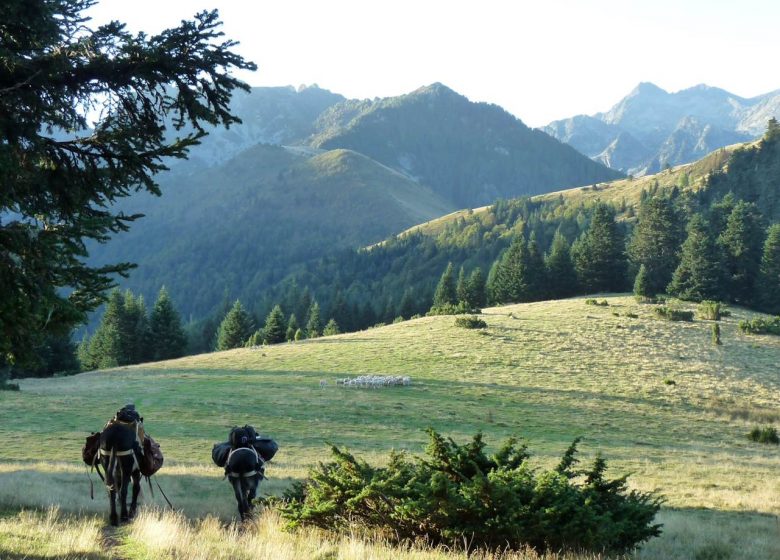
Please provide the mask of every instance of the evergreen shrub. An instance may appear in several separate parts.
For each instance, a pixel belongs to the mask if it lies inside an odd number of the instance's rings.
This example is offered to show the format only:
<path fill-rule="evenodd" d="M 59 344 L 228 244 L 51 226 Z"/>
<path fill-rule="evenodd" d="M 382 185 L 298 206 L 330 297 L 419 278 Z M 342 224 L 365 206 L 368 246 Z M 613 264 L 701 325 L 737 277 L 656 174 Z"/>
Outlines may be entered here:
<path fill-rule="evenodd" d="M 487 323 L 483 320 L 475 316 L 464 316 L 462 317 L 457 317 L 455 321 L 455 326 L 464 328 L 469 329 L 482 329 L 487 327 Z"/>
<path fill-rule="evenodd" d="M 476 314 L 481 313 L 481 310 L 469 307 L 467 303 L 461 300 L 458 304 L 453 304 L 449 303 L 432 307 L 427 314 L 427 316 L 449 315 L 469 314 L 467 313 Z"/>
<path fill-rule="evenodd" d="M 771 319 L 757 318 L 747 321 L 744 320 L 739 322 L 739 329 L 746 334 L 770 334 L 780 336 L 780 315 Z"/>
<path fill-rule="evenodd" d="M 722 316 L 722 305 L 720 302 L 708 300 L 704 300 L 698 305 L 697 314 L 701 319 L 719 321 Z"/>
<path fill-rule="evenodd" d="M 694 312 L 662 306 L 655 309 L 655 314 L 659 317 L 671 321 L 693 321 Z"/>
<path fill-rule="evenodd" d="M 780 438 L 777 429 L 768 425 L 767 427 L 754 427 L 748 434 L 748 439 L 755 442 L 766 444 L 780 444 Z"/>
<path fill-rule="evenodd" d="M 589 468 L 575 470 L 578 439 L 569 447 L 556 469 L 546 471 L 530 466 L 527 448 L 511 438 L 492 455 L 487 455 L 481 433 L 462 446 L 430 429 L 425 458 L 413 457 L 401 452 L 392 451 L 388 466 L 376 467 L 334 446 L 331 461 L 312 468 L 306 481 L 294 484 L 285 494 L 278 506 L 289 527 L 312 526 L 334 531 L 347 531 L 356 527 L 398 543 L 420 542 L 461 548 L 466 541 L 470 549 L 499 550 L 533 548 L 539 551 L 569 550 L 617 553 L 630 551 L 661 532 L 661 525 L 653 523 L 663 499 L 657 495 L 628 489 L 626 476 L 611 480 L 605 476 L 606 462 L 599 455 Z"/>

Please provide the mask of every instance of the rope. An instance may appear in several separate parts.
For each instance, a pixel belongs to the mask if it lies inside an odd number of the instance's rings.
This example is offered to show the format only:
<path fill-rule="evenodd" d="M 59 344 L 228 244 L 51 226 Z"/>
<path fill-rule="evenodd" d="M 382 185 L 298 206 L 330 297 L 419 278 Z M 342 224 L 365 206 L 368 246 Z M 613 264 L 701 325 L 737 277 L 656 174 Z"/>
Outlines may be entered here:
<path fill-rule="evenodd" d="M 155 482 L 158 488 L 162 494 L 165 500 L 169 506 L 172 510 L 176 510 L 175 509 L 159 484 L 157 478 L 155 478 Z M 149 481 L 151 477 L 147 477 L 148 482 Z M 151 489 L 151 483 L 149 483 L 150 487 Z"/>

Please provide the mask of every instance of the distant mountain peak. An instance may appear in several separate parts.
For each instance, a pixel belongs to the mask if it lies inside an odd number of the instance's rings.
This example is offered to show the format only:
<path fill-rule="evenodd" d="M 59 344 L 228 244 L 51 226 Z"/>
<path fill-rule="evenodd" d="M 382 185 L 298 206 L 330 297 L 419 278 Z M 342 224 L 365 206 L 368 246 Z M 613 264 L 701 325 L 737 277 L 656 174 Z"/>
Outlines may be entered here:
<path fill-rule="evenodd" d="M 780 116 L 780 91 L 746 99 L 719 88 L 703 83 L 671 93 L 650 82 L 642 82 L 607 112 L 585 117 L 580 116 L 553 122 L 542 130 L 560 140 L 566 142 L 595 160 L 607 163 L 626 173 L 641 175 L 658 168 L 659 162 L 674 165 L 691 162 L 701 157 L 708 151 L 728 145 L 747 141 L 762 135 L 769 117 Z M 626 131 L 638 142 L 627 144 L 623 135 Z"/>
<path fill-rule="evenodd" d="M 668 92 L 651 82 L 640 82 L 629 94 L 627 97 L 632 97 L 638 95 L 668 95 Z"/>

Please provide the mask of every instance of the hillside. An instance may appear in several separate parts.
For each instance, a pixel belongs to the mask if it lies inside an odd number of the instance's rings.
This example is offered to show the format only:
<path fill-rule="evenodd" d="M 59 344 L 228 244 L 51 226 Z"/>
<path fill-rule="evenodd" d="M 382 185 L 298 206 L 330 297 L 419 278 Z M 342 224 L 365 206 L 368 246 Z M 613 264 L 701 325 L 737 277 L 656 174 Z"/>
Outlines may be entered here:
<path fill-rule="evenodd" d="M 228 292 L 232 298 L 239 297 L 252 308 L 262 290 L 286 275 L 292 263 L 304 262 L 340 248 L 354 248 L 375 242 L 411 225 L 451 211 L 452 207 L 430 190 L 360 154 L 346 150 L 334 150 L 312 155 L 303 151 L 259 144 L 215 168 L 190 173 L 178 172 L 165 176 L 164 197 L 133 197 L 122 205 L 126 211 L 147 214 L 138 224 L 112 242 L 91 247 L 92 261 L 99 264 L 120 259 L 140 264 L 121 285 L 152 300 L 162 284 L 170 290 L 183 317 L 206 315 Z"/>
<path fill-rule="evenodd" d="M 308 141 L 312 146 L 326 149 L 343 148 L 355 150 L 413 177 L 459 207 L 487 204 L 499 198 L 538 194 L 551 189 L 579 185 L 616 178 L 618 174 L 588 160 L 574 150 L 555 141 L 546 134 L 526 127 L 522 122 L 499 107 L 483 103 L 474 103 L 441 84 L 433 84 L 403 96 L 372 101 L 349 101 L 333 106 L 323 113 L 317 124 L 321 131 Z"/>
<path fill-rule="evenodd" d="M 582 115 L 552 122 L 542 130 L 577 149 L 595 160 L 627 173 L 638 175 L 658 172 L 668 165 L 677 165 L 697 160 L 717 148 L 754 139 L 762 135 L 770 118 L 780 116 L 780 90 L 748 99 L 740 97 L 718 88 L 700 85 L 673 93 L 668 92 L 650 83 L 642 83 L 608 111 L 590 116 Z"/>
<path fill-rule="evenodd" d="M 780 361 L 780 337 L 741 335 L 735 323 L 754 314 L 739 308 L 721 322 L 722 347 L 710 342 L 711 322 L 674 323 L 655 319 L 652 305 L 638 305 L 631 297 L 607 297 L 608 307 L 588 306 L 582 298 L 486 309 L 482 316 L 489 326 L 483 332 L 456 328 L 452 317 L 429 317 L 356 333 L 253 350 L 245 349 L 60 378 L 21 380 L 21 392 L 4 394 L 0 417 L 0 502 L 4 508 L 39 507 L 58 502 L 63 511 L 106 512 L 105 498 L 90 501 L 79 453 L 84 436 L 101 425 L 121 405 L 132 399 L 144 414 L 148 430 L 161 444 L 167 460 L 158 478 L 172 502 L 189 517 L 213 513 L 225 519 L 235 514 L 235 501 L 220 469 L 210 464 L 211 444 L 224 438 L 229 426 L 249 421 L 281 442 L 281 450 L 269 468 L 262 492 L 276 494 L 323 457 L 329 441 L 373 460 L 382 460 L 392 448 L 420 452 L 428 425 L 460 440 L 481 430 L 492 447 L 511 434 L 524 437 L 537 465 L 551 467 L 574 437 L 583 436 L 583 461 L 601 451 L 613 474 L 630 473 L 633 487 L 662 492 L 668 499 L 663 537 L 650 543 L 640 558 L 690 558 L 706 541 L 728 557 L 775 558 L 780 545 L 772 529 L 780 500 L 778 449 L 749 442 L 744 434 L 756 425 L 777 424 L 780 418 L 776 364 Z M 411 375 L 412 386 L 376 390 L 348 389 L 335 385 L 335 379 L 365 373 Z M 58 441 L 58 465 L 42 461 L 39 450 L 26 443 L 39 436 L 44 425 L 48 439 Z M 190 537 L 175 541 L 152 538 L 146 546 L 186 547 Z M 151 531 L 163 522 L 152 520 L 138 531 Z"/>

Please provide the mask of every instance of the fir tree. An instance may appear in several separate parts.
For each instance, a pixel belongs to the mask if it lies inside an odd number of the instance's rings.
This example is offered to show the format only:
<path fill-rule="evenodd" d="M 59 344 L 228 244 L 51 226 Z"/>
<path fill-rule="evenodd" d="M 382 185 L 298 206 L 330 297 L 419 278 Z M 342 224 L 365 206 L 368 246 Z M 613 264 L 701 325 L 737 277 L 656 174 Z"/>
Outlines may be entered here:
<path fill-rule="evenodd" d="M 294 336 L 294 340 L 297 341 L 304 340 L 305 336 L 301 328 L 297 329 Z"/>
<path fill-rule="evenodd" d="M 277 344 L 285 341 L 286 330 L 283 312 L 280 306 L 276 304 L 267 317 L 263 331 L 264 333 L 264 339 L 267 344 Z"/>
<path fill-rule="evenodd" d="M 322 335 L 322 326 L 320 316 L 320 311 L 319 304 L 315 301 L 313 301 L 310 308 L 307 313 L 308 317 L 308 321 L 306 327 L 306 334 L 307 338 L 316 338 Z"/>
<path fill-rule="evenodd" d="M 468 298 L 467 289 L 467 282 L 464 268 L 462 265 L 459 270 L 458 278 L 456 286 L 456 299 L 457 303 L 466 302 Z"/>
<path fill-rule="evenodd" d="M 219 351 L 242 347 L 254 331 L 254 323 L 249 315 L 244 309 L 239 300 L 237 300 L 220 325 L 218 330 L 216 350 Z"/>
<path fill-rule="evenodd" d="M 236 43 L 222 39 L 217 11 L 204 11 L 175 28 L 156 34 L 132 34 L 117 21 L 92 29 L 86 10 L 95 3 L 90 0 L 4 0 L 0 5 L 2 26 L 0 78 L 0 144 L 3 158 L 0 167 L 0 253 L 3 257 L 0 279 L 0 354 L 20 363 L 47 334 L 65 335 L 105 300 L 105 293 L 114 283 L 112 274 L 124 274 L 133 266 L 128 263 L 93 266 L 86 259 L 85 241 L 103 242 L 126 229 L 139 216 L 122 212 L 116 201 L 138 190 L 161 194 L 154 178 L 172 158 L 183 158 L 210 126 L 240 122 L 229 110 L 232 90 L 250 88 L 233 76 L 233 69 L 255 69 L 231 50 Z M 103 363 L 124 360 L 120 352 L 103 347 Z"/>
<path fill-rule="evenodd" d="M 641 301 L 652 300 L 657 293 L 652 291 L 649 284 L 649 279 L 646 266 L 643 263 L 640 267 L 635 279 L 633 290 L 636 297 Z"/>
<path fill-rule="evenodd" d="M 287 341 L 291 341 L 295 340 L 295 334 L 300 329 L 295 315 L 294 313 L 290 315 L 287 323 L 288 325 L 286 332 L 286 336 L 285 337 Z"/>
<path fill-rule="evenodd" d="M 639 219 L 628 247 L 628 253 L 633 263 L 640 267 L 645 266 L 643 297 L 652 297 L 664 291 L 679 263 L 679 249 L 683 239 L 682 220 L 675 209 L 671 199 L 662 197 L 653 197 L 640 206 Z"/>
<path fill-rule="evenodd" d="M 335 320 L 331 318 L 326 325 L 323 332 L 323 336 L 329 336 L 333 335 L 340 334 L 339 326 Z"/>
<path fill-rule="evenodd" d="M 485 278 L 480 267 L 476 267 L 470 274 L 466 283 L 466 300 L 467 306 L 471 309 L 482 309 L 487 303 Z"/>
<path fill-rule="evenodd" d="M 546 273 L 546 269 L 543 255 L 540 251 L 534 234 L 528 244 L 528 262 L 526 267 L 527 283 L 529 291 L 528 297 L 530 301 L 542 300 L 548 292 Z"/>
<path fill-rule="evenodd" d="M 113 289 L 109 296 L 104 313 L 99 325 L 90 341 L 89 355 L 91 356 L 91 365 L 96 368 L 108 368 L 126 364 L 124 354 L 122 335 L 124 323 L 124 298 L 118 289 Z"/>
<path fill-rule="evenodd" d="M 178 358 L 185 354 L 187 347 L 187 337 L 182 327 L 180 317 L 171 300 L 164 285 L 160 290 L 149 320 L 149 330 L 153 348 L 153 359 L 158 360 L 164 360 Z"/>
<path fill-rule="evenodd" d="M 774 224 L 768 229 L 768 233 L 763 248 L 763 252 L 760 269 L 760 275 L 758 285 L 758 299 L 763 310 L 769 313 L 780 315 L 780 224 Z"/>
<path fill-rule="evenodd" d="M 769 142 L 780 139 L 780 125 L 777 120 L 774 116 L 769 119 L 767 124 L 767 128 L 763 137 L 763 141 Z"/>
<path fill-rule="evenodd" d="M 545 261 L 548 294 L 554 298 L 563 298 L 568 297 L 576 293 L 577 289 L 577 277 L 570 251 L 570 247 L 565 237 L 558 231 L 556 231 L 550 251 Z"/>
<path fill-rule="evenodd" d="M 723 277 L 721 253 L 704 218 L 697 214 L 690 221 L 688 225 L 688 236 L 682 247 L 680 263 L 675 271 L 671 282 L 667 289 L 669 293 L 682 299 L 695 301 L 710 300 L 721 300 L 723 296 Z"/>
<path fill-rule="evenodd" d="M 614 212 L 604 204 L 599 204 L 595 208 L 589 229 L 573 247 L 572 253 L 579 284 L 587 293 L 604 292 L 617 292 L 625 289 L 626 279 L 625 243 L 623 235 L 614 218 Z"/>
<path fill-rule="evenodd" d="M 413 290 L 408 289 L 404 291 L 404 294 L 401 300 L 399 312 L 404 319 L 408 319 L 415 314 L 416 305 L 412 291 Z"/>
<path fill-rule="evenodd" d="M 442 308 L 448 305 L 456 305 L 457 300 L 455 281 L 453 277 L 453 267 L 451 262 L 450 262 L 441 276 L 434 295 L 432 308 Z"/>
<path fill-rule="evenodd" d="M 763 237 L 765 233 L 760 213 L 755 204 L 739 201 L 734 207 L 727 220 L 725 228 L 718 238 L 718 243 L 723 249 L 726 270 L 728 282 L 728 295 L 731 300 L 745 305 L 749 304 L 754 297 L 755 283 L 758 276 L 762 257 Z"/>
<path fill-rule="evenodd" d="M 531 291 L 529 284 L 529 277 L 527 269 L 529 260 L 528 247 L 522 234 L 515 237 L 509 247 L 502 255 L 496 268 L 492 287 L 489 288 L 495 303 L 503 304 L 530 301 Z"/>

